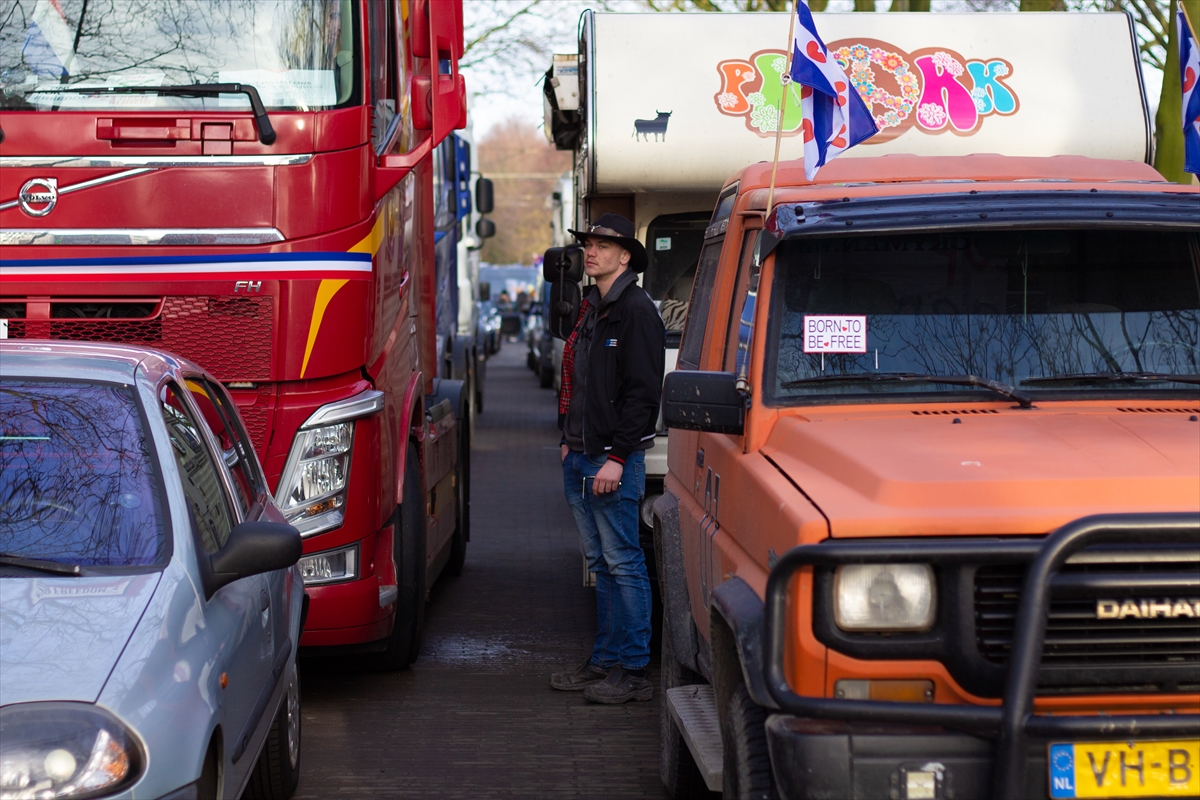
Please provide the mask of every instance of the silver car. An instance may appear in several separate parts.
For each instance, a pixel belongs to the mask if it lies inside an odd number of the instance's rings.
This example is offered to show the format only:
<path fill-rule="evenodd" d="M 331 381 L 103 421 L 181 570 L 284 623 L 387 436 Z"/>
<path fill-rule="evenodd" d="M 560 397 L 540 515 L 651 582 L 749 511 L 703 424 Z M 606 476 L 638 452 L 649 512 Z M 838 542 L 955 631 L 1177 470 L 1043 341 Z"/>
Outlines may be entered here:
<path fill-rule="evenodd" d="M 298 561 L 302 541 L 275 506 L 234 405 L 222 385 L 198 367 L 168 354 L 123 346 L 0 340 L 0 799 L 109 797 L 138 798 L 290 797 L 297 785 L 300 753 L 300 701 L 296 654 L 306 605 Z"/>

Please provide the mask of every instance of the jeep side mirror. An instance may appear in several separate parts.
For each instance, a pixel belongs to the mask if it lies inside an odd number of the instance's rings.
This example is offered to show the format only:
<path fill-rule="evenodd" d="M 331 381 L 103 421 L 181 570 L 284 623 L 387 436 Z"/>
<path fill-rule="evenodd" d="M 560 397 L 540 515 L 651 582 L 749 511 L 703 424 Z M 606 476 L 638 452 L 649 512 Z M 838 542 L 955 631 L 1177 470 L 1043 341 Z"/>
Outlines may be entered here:
<path fill-rule="evenodd" d="M 480 301 L 486 302 L 490 301 L 491 294 L 490 291 L 490 282 L 481 282 L 479 285 L 479 297 Z"/>
<path fill-rule="evenodd" d="M 475 201 L 476 211 L 481 214 L 486 214 L 491 213 L 494 209 L 494 186 L 492 181 L 487 178 L 481 177 L 476 180 L 475 194 L 476 196 Z"/>
<path fill-rule="evenodd" d="M 485 239 L 493 237 L 496 232 L 496 227 L 495 222 L 482 216 L 477 222 L 475 228 L 476 236 L 480 239 Z"/>
<path fill-rule="evenodd" d="M 289 567 L 297 563 L 301 555 L 302 545 L 300 534 L 296 528 L 288 524 L 264 521 L 248 521 L 235 526 L 232 530 L 226 543 L 217 553 L 207 556 L 209 570 L 202 569 L 206 592 L 209 597 L 223 586 L 242 578 Z"/>
<path fill-rule="evenodd" d="M 741 435 L 744 431 L 745 399 L 736 389 L 736 377 L 733 373 L 684 370 L 678 370 L 666 374 L 663 390 L 663 424 L 669 428 Z"/>

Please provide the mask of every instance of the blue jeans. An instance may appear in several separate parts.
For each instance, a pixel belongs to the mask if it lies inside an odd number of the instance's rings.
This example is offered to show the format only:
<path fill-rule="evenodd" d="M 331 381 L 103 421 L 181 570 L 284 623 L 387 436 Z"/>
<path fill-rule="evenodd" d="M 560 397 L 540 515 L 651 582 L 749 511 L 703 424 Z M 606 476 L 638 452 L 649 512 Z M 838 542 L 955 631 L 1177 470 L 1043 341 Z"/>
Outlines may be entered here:
<path fill-rule="evenodd" d="M 565 494 L 578 526 L 588 567 L 596 576 L 597 631 L 590 663 L 605 669 L 618 665 L 628 669 L 644 669 L 648 665 L 651 630 L 651 590 L 644 555 L 639 542 L 639 504 L 645 489 L 644 450 L 631 453 L 625 464 L 620 486 L 616 491 L 598 496 L 594 494 L 593 478 L 606 461 L 606 457 L 571 451 L 563 463 Z"/>

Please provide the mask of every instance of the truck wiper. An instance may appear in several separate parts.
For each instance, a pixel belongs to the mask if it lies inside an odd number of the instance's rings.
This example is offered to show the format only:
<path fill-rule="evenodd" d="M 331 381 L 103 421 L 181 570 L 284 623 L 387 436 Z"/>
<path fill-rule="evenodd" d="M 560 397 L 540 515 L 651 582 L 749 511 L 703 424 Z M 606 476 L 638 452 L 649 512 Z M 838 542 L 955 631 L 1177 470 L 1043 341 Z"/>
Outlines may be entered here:
<path fill-rule="evenodd" d="M 1172 374 L 1141 372 L 1097 372 L 1026 378 L 1021 381 L 1022 385 L 1050 384 L 1054 383 L 1121 382 L 1173 382 L 1200 385 L 1200 374 Z"/>
<path fill-rule="evenodd" d="M 48 560 L 27 558 L 7 553 L 0 553 L 0 566 L 13 566 L 46 573 L 77 576 L 81 576 L 81 569 L 79 565 L 67 564 Z"/>
<path fill-rule="evenodd" d="M 253 85 L 242 83 L 213 83 L 215 84 L 122 86 L 86 87 L 56 87 L 49 92 L 62 92 L 88 94 L 144 94 L 155 93 L 168 96 L 213 96 L 223 94 L 243 94 L 248 97 L 257 128 L 259 141 L 265 145 L 273 144 L 277 137 L 257 90 Z"/>
<path fill-rule="evenodd" d="M 911 373 L 861 373 L 810 377 L 784 383 L 781 388 L 798 388 L 808 384 L 870 382 L 919 382 L 980 387 L 985 388 L 1017 402 L 1021 408 L 1032 408 L 1032 399 L 1029 395 L 1010 385 L 972 375 L 938 375 Z"/>

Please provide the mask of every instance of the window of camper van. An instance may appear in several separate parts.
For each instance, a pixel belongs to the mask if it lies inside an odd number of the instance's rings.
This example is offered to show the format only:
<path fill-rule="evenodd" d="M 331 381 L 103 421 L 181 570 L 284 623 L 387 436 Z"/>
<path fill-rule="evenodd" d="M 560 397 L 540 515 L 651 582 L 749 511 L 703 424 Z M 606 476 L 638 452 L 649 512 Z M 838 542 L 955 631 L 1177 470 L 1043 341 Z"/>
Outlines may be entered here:
<path fill-rule="evenodd" d="M 784 241 L 776 252 L 765 388 L 772 400 L 786 404 L 891 401 L 904 397 L 916 402 L 951 393 L 977 400 L 1005 399 L 991 387 L 939 383 L 936 378 L 974 376 L 1034 397 L 1166 394 L 1196 398 L 1200 379 L 1200 278 L 1195 234 L 1174 231 L 1082 229 L 930 232 L 925 231 Z M 862 340 L 833 335 L 860 324 Z"/>
<path fill-rule="evenodd" d="M 658 305 L 667 331 L 668 346 L 677 345 L 683 329 L 690 295 L 703 243 L 705 230 L 709 223 L 709 213 L 661 214 L 648 224 L 646 239 L 648 265 L 642 277 L 643 288 Z"/>

